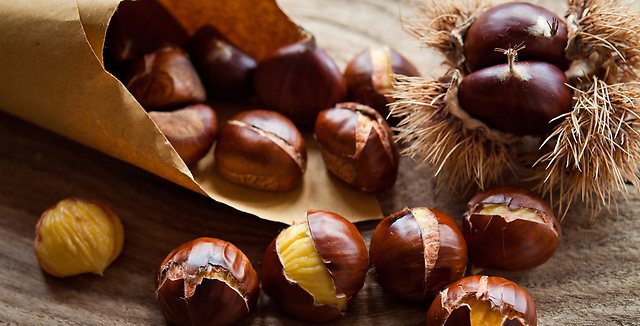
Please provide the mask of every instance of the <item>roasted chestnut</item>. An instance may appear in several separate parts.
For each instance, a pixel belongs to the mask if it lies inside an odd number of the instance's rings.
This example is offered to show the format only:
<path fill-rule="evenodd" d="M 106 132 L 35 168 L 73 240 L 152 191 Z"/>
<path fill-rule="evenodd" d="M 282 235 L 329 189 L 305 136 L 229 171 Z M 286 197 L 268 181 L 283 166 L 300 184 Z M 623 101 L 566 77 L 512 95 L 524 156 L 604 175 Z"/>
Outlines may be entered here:
<path fill-rule="evenodd" d="M 388 291 L 406 300 L 418 302 L 432 300 L 441 289 L 464 276 L 467 264 L 467 248 L 461 231 L 453 218 L 442 211 L 421 207 L 410 209 L 406 208 L 387 217 L 381 221 L 375 229 L 371 240 L 369 253 L 372 270 L 379 284 Z"/>
<path fill-rule="evenodd" d="M 476 275 L 464 278 L 446 287 L 436 298 L 432 303 L 427 313 L 427 325 L 433 326 L 537 326 L 537 320 L 535 303 L 530 294 L 513 282 L 501 277 Z"/>
<path fill-rule="evenodd" d="M 180 106 L 204 102 L 206 98 L 206 91 L 186 52 L 182 48 L 172 45 L 167 45 L 154 52 L 146 55 L 134 63 L 127 74 L 125 84 L 131 93 L 145 109 L 150 110 L 167 109 Z"/>
<path fill-rule="evenodd" d="M 363 286 L 369 263 L 366 245 L 357 228 L 350 222 L 341 216 L 334 213 L 323 211 L 308 211 L 305 223 L 295 224 L 282 231 L 272 242 L 266 250 L 262 264 L 262 288 L 272 298 L 282 306 L 285 311 L 301 320 L 313 322 L 326 322 L 340 318 Z"/>
<path fill-rule="evenodd" d="M 181 326 L 198 326 L 229 325 L 236 322 L 246 315 L 259 298 L 259 282 L 257 274 L 246 255 L 231 243 L 216 238 L 199 238 L 182 245 L 175 249 L 164 259 L 157 273 L 156 294 L 161 309 L 167 321 L 171 324 Z"/>
<path fill-rule="evenodd" d="M 528 61 L 532 60 L 548 62 L 565 71 L 571 63 L 565 56 L 564 50 L 567 44 L 567 27 L 560 17 L 545 8 L 528 3 L 518 2 L 511 2 L 494 6 L 482 13 L 469 28 L 464 39 L 464 53 L 467 67 L 471 72 L 491 66 L 503 63 L 505 58 L 493 50 L 497 48 L 506 49 L 519 44 L 523 44 L 527 47 L 519 52 L 520 61 Z"/>
<path fill-rule="evenodd" d="M 491 188 L 474 196 L 468 203 L 468 211 L 464 214 L 463 233 L 468 247 L 470 260 L 476 268 L 488 268 L 512 271 L 518 271 L 532 268 L 542 264 L 552 257 L 559 245 L 561 236 L 560 226 L 552 210 L 541 198 L 531 191 L 523 187 L 510 185 Z"/>
<path fill-rule="evenodd" d="M 255 73 L 254 82 L 254 88 L 257 96 L 268 108 L 282 113 L 298 124 L 312 124 L 321 110 L 327 109 L 346 98 L 346 83 L 343 75 L 329 55 L 321 48 L 317 48 L 315 38 L 309 33 L 306 38 L 296 43 L 282 47 L 259 63 Z"/>
<path fill-rule="evenodd" d="M 314 130 L 326 167 L 337 177 L 363 191 L 376 193 L 384 191 L 392 187 L 397 179 L 399 160 L 399 151 L 393 139 L 393 134 L 384 118 L 375 110 L 367 106 L 351 102 L 337 104 L 334 108 L 322 111 L 318 116 Z"/>
<path fill-rule="evenodd" d="M 216 113 L 211 107 L 205 104 L 196 104 L 169 112 L 153 111 L 147 113 L 163 133 L 182 159 L 188 165 L 192 165 L 198 162 L 208 152 L 212 145 L 218 130 Z"/>
<path fill-rule="evenodd" d="M 239 113 L 226 122 L 220 130 L 215 149 L 215 159 L 218 170 L 228 180 L 261 190 L 280 191 L 287 191 L 292 189 L 300 183 L 306 169 L 307 159 L 306 145 L 300 133 L 294 124 L 284 116 L 274 111 L 264 110 L 252 110 Z"/>

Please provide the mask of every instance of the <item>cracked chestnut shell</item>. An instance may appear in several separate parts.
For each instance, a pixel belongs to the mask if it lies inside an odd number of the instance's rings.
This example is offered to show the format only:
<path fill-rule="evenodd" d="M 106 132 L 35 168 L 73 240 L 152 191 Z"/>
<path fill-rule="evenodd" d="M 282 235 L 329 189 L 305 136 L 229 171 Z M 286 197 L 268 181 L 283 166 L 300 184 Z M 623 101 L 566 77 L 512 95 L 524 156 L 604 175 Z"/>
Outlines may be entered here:
<path fill-rule="evenodd" d="M 217 139 L 214 155 L 218 170 L 226 179 L 253 188 L 272 191 L 289 191 L 301 183 L 303 175 L 306 169 L 307 159 L 306 145 L 302 136 L 294 124 L 285 116 L 274 111 L 264 110 L 252 110 L 239 113 L 227 121 L 220 130 Z"/>
<path fill-rule="evenodd" d="M 393 139 L 393 134 L 385 119 L 375 110 L 362 104 L 349 102 L 338 104 L 333 108 L 321 112 L 316 121 L 314 130 L 325 164 L 330 172 L 347 183 L 365 192 L 378 193 L 387 190 L 393 186 L 397 178 L 399 159 L 399 151 Z"/>
<path fill-rule="evenodd" d="M 406 208 L 388 216 L 379 223 L 372 236 L 369 251 L 372 270 L 379 284 L 385 289 L 403 299 L 416 302 L 431 301 L 441 289 L 464 276 L 467 263 L 467 248 L 461 231 L 453 218 L 447 214 L 441 211 L 424 207 Z"/>
<path fill-rule="evenodd" d="M 552 210 L 543 199 L 528 189 L 518 186 L 509 185 L 491 188 L 474 196 L 468 203 L 468 209 L 463 218 L 463 233 L 468 247 L 470 259 L 474 267 L 513 271 L 525 270 L 541 265 L 553 256 L 560 243 L 561 233 L 560 226 Z"/>
<path fill-rule="evenodd" d="M 537 320 L 535 302 L 528 292 L 513 282 L 500 277 L 475 275 L 464 278 L 446 287 L 436 298 L 432 303 L 427 313 L 427 326 L 473 326 L 477 325 L 496 326 L 537 326 Z"/>
<path fill-rule="evenodd" d="M 265 252 L 262 264 L 262 289 L 288 313 L 301 320 L 319 323 L 341 318 L 364 284 L 364 279 L 369 267 L 369 263 L 366 245 L 357 228 L 350 222 L 338 214 L 324 211 L 308 211 L 305 223 L 293 225 L 283 231 L 274 239 Z"/>
<path fill-rule="evenodd" d="M 186 243 L 173 250 L 163 261 L 157 273 L 156 294 L 161 309 L 166 319 L 170 324 L 182 326 L 198 326 L 229 325 L 236 322 L 246 315 L 259 298 L 259 282 L 257 274 L 245 254 L 231 243 L 219 239 L 202 237 Z"/>

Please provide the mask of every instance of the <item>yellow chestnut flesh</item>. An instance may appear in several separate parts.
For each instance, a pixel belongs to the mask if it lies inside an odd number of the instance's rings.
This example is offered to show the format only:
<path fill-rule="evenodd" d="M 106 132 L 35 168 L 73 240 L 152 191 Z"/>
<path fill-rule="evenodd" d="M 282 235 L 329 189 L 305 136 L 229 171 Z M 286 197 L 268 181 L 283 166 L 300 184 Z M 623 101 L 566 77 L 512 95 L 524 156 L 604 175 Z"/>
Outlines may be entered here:
<path fill-rule="evenodd" d="M 42 215 L 37 225 L 37 234 L 34 244 L 35 253 L 41 267 L 47 272 L 55 276 L 63 277 L 85 273 L 93 273 L 102 275 L 104 271 L 121 253 L 124 241 L 124 231 L 119 217 L 105 205 L 96 201 L 87 201 L 82 199 L 73 198 L 60 201 L 56 206 L 49 209 Z"/>

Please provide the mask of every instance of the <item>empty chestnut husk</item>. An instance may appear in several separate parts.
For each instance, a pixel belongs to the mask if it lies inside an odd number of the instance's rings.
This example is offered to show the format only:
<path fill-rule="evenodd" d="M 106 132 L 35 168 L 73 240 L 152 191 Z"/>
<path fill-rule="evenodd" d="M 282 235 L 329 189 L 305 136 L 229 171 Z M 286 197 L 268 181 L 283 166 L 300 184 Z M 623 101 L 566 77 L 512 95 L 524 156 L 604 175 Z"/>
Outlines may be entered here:
<path fill-rule="evenodd" d="M 532 268 L 542 264 L 552 257 L 559 245 L 561 236 L 560 226 L 552 210 L 544 200 L 528 189 L 518 186 L 509 185 L 491 188 L 474 196 L 468 203 L 468 211 L 464 214 L 463 227 L 463 233 L 468 247 L 470 260 L 475 268 L 487 268 L 511 271 L 518 271 Z"/>
<path fill-rule="evenodd" d="M 157 274 L 156 295 L 165 318 L 170 324 L 182 326 L 219 326 L 232 324 L 245 317 L 259 298 L 259 282 L 258 277 L 249 260 L 244 253 L 231 243 L 216 238 L 199 238 L 182 245 L 172 251 L 163 261 Z"/>
<path fill-rule="evenodd" d="M 148 112 L 149 116 L 155 123 L 182 159 L 186 165 L 191 165 L 195 164 L 206 155 L 211 148 L 218 131 L 217 116 L 214 110 L 209 106 L 205 104 L 195 104 L 186 107 L 168 112 L 156 111 Z"/>
<path fill-rule="evenodd" d="M 274 111 L 264 110 L 252 110 L 242 112 L 234 116 L 225 123 L 219 132 L 214 153 L 217 169 L 226 179 L 253 188 L 272 191 L 289 191 L 301 183 L 303 175 L 306 169 L 307 159 L 306 145 L 300 133 L 294 124 L 285 116 Z"/>
<path fill-rule="evenodd" d="M 319 323 L 341 318 L 364 284 L 365 276 L 369 268 L 369 263 L 366 245 L 357 228 L 350 222 L 338 214 L 324 211 L 307 211 L 306 222 L 299 224 L 295 224 L 282 231 L 272 242 L 266 250 L 262 264 L 262 289 L 288 313 L 301 320 Z"/>
<path fill-rule="evenodd" d="M 146 55 L 134 63 L 127 74 L 125 84 L 131 93 L 145 109 L 152 110 L 169 109 L 175 107 L 204 102 L 206 98 L 206 91 L 186 52 L 181 48 L 174 45 L 167 45 L 154 52 Z"/>
<path fill-rule="evenodd" d="M 446 287 L 436 298 L 432 303 L 427 313 L 427 325 L 432 326 L 519 326 L 537 326 L 537 320 L 535 302 L 528 292 L 513 282 L 501 277 L 476 275 L 464 278 Z"/>
<path fill-rule="evenodd" d="M 453 218 L 442 211 L 421 207 L 410 209 L 406 208 L 387 217 L 381 221 L 375 229 L 371 240 L 369 253 L 372 271 L 380 285 L 386 290 L 406 300 L 417 302 L 428 301 L 432 300 L 441 289 L 464 276 L 467 264 L 467 248 L 461 231 Z"/>
<path fill-rule="evenodd" d="M 320 112 L 316 121 L 314 130 L 326 167 L 336 176 L 347 183 L 365 192 L 378 193 L 387 190 L 393 186 L 397 178 L 399 159 L 399 151 L 393 139 L 393 134 L 385 119 L 375 110 L 367 106 L 351 102 L 337 104 L 334 108 Z"/>

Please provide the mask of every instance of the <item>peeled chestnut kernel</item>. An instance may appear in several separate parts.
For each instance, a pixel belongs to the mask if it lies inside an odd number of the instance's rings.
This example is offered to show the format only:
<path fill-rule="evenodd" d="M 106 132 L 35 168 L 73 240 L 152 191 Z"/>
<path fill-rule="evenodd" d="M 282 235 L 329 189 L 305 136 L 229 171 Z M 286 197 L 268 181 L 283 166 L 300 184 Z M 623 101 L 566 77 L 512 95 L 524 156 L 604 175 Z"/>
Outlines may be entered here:
<path fill-rule="evenodd" d="M 320 111 L 329 108 L 346 98 L 346 83 L 344 77 L 334 62 L 323 49 L 316 47 L 315 38 L 308 33 L 306 38 L 296 43 L 282 47 L 259 63 L 255 73 L 254 82 L 254 88 L 257 96 L 269 109 L 277 111 L 290 118 L 295 124 L 312 124 Z"/>
<path fill-rule="evenodd" d="M 214 153 L 217 169 L 226 179 L 253 188 L 272 191 L 289 191 L 300 183 L 306 169 L 307 159 L 306 146 L 304 140 L 295 125 L 283 115 L 274 111 L 264 110 L 252 110 L 239 113 L 226 122 L 220 130 Z"/>
<path fill-rule="evenodd" d="M 375 193 L 385 191 L 393 186 L 397 177 L 399 161 L 399 151 L 393 139 L 393 134 L 384 118 L 375 110 L 367 106 L 356 103 L 338 103 L 334 108 L 322 111 L 318 116 L 315 125 L 315 133 L 326 167 L 337 177 L 363 191 Z"/>
<path fill-rule="evenodd" d="M 527 46 L 519 54 L 521 62 L 531 60 L 544 61 L 555 65 L 563 71 L 569 68 L 570 62 L 565 56 L 564 51 L 567 41 L 567 27 L 560 17 L 545 8 L 528 3 L 513 2 L 493 6 L 480 15 L 468 29 L 464 42 L 464 52 L 467 68 L 472 72 L 487 67 L 503 63 L 504 59 L 500 53 L 496 53 L 493 49 L 500 48 L 504 49 L 523 43 Z"/>
<path fill-rule="evenodd" d="M 185 164 L 190 165 L 196 164 L 201 158 L 205 156 L 210 149 L 217 134 L 218 129 L 217 124 L 217 117 L 215 111 L 209 106 L 205 104 L 196 104 L 168 112 L 152 111 L 148 113 L 151 118 L 162 132 L 183 160 Z"/>
<path fill-rule="evenodd" d="M 406 208 L 387 217 L 380 222 L 374 231 L 371 241 L 369 253 L 373 273 L 381 286 L 388 291 L 406 300 L 419 302 L 432 300 L 441 289 L 464 276 L 467 263 L 467 249 L 463 236 L 454 219 L 442 211 L 421 207 L 410 209 Z"/>
<path fill-rule="evenodd" d="M 392 75 L 397 74 L 408 76 L 419 76 L 418 70 L 404 57 L 396 51 L 385 45 L 378 45 L 366 49 L 357 55 L 347 64 L 344 75 L 346 80 L 347 88 L 347 96 L 349 101 L 358 102 L 376 109 L 382 116 L 386 118 L 389 112 L 388 104 L 394 101 L 391 94 L 394 90 Z"/>
<path fill-rule="evenodd" d="M 34 242 L 34 248 L 37 260 L 42 269 L 53 276 L 62 277 L 86 273 L 92 273 L 102 275 L 105 269 L 118 257 L 122 250 L 124 241 L 124 233 L 122 224 L 116 213 L 103 203 L 95 200 L 89 201 L 78 198 L 69 198 L 61 201 L 43 213 L 36 226 L 36 238 Z"/>
<path fill-rule="evenodd" d="M 206 98 L 206 92 L 202 83 L 186 52 L 177 46 L 167 45 L 154 52 L 146 55 L 131 66 L 126 79 L 125 84 L 131 93 L 146 110 L 162 109 L 204 102 Z"/>
<path fill-rule="evenodd" d="M 172 325 L 185 326 L 219 326 L 233 324 L 247 315 L 258 299 L 259 295 L 259 282 L 258 277 L 249 260 L 242 251 L 230 243 L 219 239 L 202 237 L 186 243 L 173 250 L 163 261 L 157 273 L 156 294 L 161 309 L 167 321 Z"/>
<path fill-rule="evenodd" d="M 323 211 L 308 211 L 305 223 L 293 225 L 284 230 L 274 239 L 265 252 L 262 264 L 262 288 L 272 298 L 282 306 L 285 311 L 301 320 L 313 322 L 326 322 L 340 318 L 363 286 L 369 263 L 366 245 L 357 228 L 350 222 L 341 216 L 334 213 Z"/>
<path fill-rule="evenodd" d="M 209 24 L 199 29 L 191 38 L 187 49 L 190 55 L 191 60 L 199 74 L 210 99 L 227 101 L 247 99 L 253 93 L 253 77 L 257 64 L 255 60 L 232 44 L 218 31 Z"/>
<path fill-rule="evenodd" d="M 534 301 L 530 294 L 513 282 L 500 277 L 475 275 L 464 278 L 446 287 L 436 298 L 432 303 L 427 313 L 427 325 L 432 326 L 537 326 L 536 310 Z"/>
<path fill-rule="evenodd" d="M 515 186 L 499 186 L 480 193 L 473 197 L 468 204 L 468 211 L 464 214 L 463 233 L 468 247 L 470 259 L 474 267 L 513 271 L 518 271 L 532 268 L 540 265 L 547 261 L 555 252 L 559 245 L 561 234 L 560 226 L 555 217 L 551 208 L 538 196 L 526 188 Z"/>
<path fill-rule="evenodd" d="M 560 121 L 551 121 L 560 115 L 570 111 L 572 107 L 572 90 L 568 85 L 568 81 L 564 73 L 554 65 L 545 62 L 535 61 L 515 62 L 516 55 L 522 47 L 518 47 L 502 51 L 508 56 L 508 64 L 504 64 L 493 66 L 479 70 L 464 77 L 460 83 L 458 91 L 458 99 L 460 107 L 473 117 L 483 122 L 491 128 L 517 135 L 541 135 L 548 134 Z"/>

